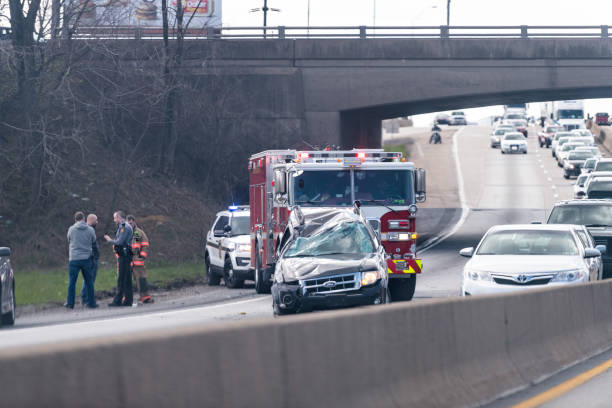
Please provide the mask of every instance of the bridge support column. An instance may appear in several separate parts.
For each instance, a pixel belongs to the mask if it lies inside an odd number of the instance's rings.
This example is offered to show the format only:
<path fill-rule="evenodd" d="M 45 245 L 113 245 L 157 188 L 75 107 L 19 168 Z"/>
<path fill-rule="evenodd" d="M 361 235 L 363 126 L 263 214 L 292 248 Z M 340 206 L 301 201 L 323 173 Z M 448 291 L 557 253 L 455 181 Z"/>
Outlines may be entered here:
<path fill-rule="evenodd" d="M 380 148 L 382 141 L 382 119 L 377 115 L 362 111 L 354 111 L 350 112 L 342 112 L 340 124 L 341 132 L 341 146 L 347 149 L 354 148 Z"/>

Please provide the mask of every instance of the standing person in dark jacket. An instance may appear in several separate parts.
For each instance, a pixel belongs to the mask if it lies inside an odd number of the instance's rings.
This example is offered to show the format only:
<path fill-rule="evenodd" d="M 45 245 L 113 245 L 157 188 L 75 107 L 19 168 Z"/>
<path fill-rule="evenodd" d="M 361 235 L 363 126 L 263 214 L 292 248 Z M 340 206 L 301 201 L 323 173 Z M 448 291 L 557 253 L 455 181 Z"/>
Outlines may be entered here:
<path fill-rule="evenodd" d="M 67 298 L 64 307 L 73 309 L 75 301 L 75 287 L 79 272 L 80 270 L 83 276 L 88 302 L 88 307 L 93 308 L 97 307 L 94 296 L 94 288 L 91 273 L 91 264 L 92 248 L 96 240 L 94 229 L 86 224 L 83 212 L 79 211 L 74 215 L 75 224 L 70 227 L 67 234 L 67 238 L 69 246 L 69 278 Z"/>
<path fill-rule="evenodd" d="M 100 254 L 99 249 L 97 238 L 92 247 L 92 256 L 90 259 L 92 263 L 91 272 L 92 279 L 92 283 L 95 288 L 95 282 L 97 275 Z M 89 214 L 87 217 L 87 224 L 95 230 L 98 222 L 98 217 L 94 214 Z M 81 297 L 83 305 L 87 304 L 87 295 L 85 285 L 85 283 L 83 283 L 81 291 Z"/>
<path fill-rule="evenodd" d="M 131 269 L 132 255 L 132 247 L 133 232 L 132 228 L 125 220 L 125 213 L 122 211 L 117 211 L 113 214 L 113 218 L 118 227 L 116 233 L 115 240 L 111 239 L 108 235 L 104 235 L 105 240 L 113 245 L 117 258 L 118 275 L 117 284 L 118 292 L 109 306 L 132 306 L 133 297 Z"/>

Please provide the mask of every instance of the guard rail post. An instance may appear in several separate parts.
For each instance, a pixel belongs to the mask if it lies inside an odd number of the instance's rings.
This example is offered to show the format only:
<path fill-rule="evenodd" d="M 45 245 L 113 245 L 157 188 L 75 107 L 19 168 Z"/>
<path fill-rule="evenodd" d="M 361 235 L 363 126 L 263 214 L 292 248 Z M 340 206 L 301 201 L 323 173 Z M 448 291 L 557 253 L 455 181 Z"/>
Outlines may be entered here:
<path fill-rule="evenodd" d="M 524 25 L 522 25 L 520 26 L 521 30 L 521 38 L 528 38 L 528 26 Z"/>
<path fill-rule="evenodd" d="M 608 30 L 608 26 L 606 25 L 602 25 L 601 28 L 601 38 L 607 38 L 609 37 Z"/>
<path fill-rule="evenodd" d="M 449 26 L 447 25 L 441 25 L 440 28 L 440 37 L 443 38 L 448 38 L 450 37 L 450 33 Z"/>
<path fill-rule="evenodd" d="M 359 26 L 359 31 L 360 39 L 366 39 L 367 36 L 366 31 L 366 26 Z"/>
<path fill-rule="evenodd" d="M 279 26 L 278 29 L 278 38 L 281 39 L 285 39 L 285 26 Z"/>

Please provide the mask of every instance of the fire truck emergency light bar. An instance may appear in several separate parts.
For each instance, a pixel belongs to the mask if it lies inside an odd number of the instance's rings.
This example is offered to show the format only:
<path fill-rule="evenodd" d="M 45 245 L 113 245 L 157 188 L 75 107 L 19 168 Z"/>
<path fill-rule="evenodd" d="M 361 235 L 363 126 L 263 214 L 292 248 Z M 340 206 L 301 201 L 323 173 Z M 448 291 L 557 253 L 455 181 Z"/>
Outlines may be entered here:
<path fill-rule="evenodd" d="M 399 161 L 406 161 L 402 157 L 402 152 L 386 152 L 381 149 L 354 149 L 350 151 L 301 151 L 297 152 L 296 162 L 300 163 L 330 163 L 359 164 L 364 162 Z"/>

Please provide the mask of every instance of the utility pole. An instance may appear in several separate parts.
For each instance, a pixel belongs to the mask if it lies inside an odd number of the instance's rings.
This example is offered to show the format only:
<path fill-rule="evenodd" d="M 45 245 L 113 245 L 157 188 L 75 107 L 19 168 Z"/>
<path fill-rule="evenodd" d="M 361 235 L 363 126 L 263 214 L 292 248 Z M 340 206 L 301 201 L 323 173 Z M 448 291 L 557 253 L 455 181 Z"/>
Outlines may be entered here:
<path fill-rule="evenodd" d="M 450 10 L 451 0 L 447 0 L 447 26 L 450 26 Z"/>

